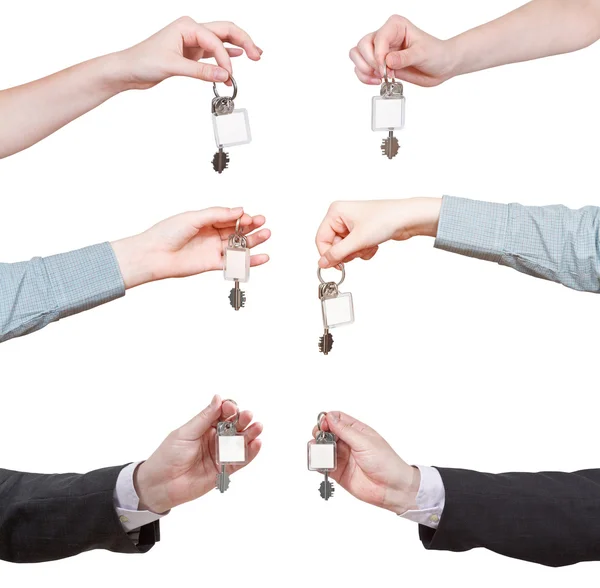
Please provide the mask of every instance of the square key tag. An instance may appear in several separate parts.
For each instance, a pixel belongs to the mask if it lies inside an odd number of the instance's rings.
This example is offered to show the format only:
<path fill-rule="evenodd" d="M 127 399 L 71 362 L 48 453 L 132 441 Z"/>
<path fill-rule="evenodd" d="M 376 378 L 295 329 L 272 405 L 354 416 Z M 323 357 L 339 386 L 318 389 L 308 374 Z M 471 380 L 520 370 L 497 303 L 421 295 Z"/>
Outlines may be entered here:
<path fill-rule="evenodd" d="M 216 463 L 221 466 L 221 470 L 217 476 L 216 487 L 221 493 L 225 492 L 229 486 L 229 476 L 226 470 L 226 465 L 239 465 L 247 462 L 247 453 L 246 438 L 245 434 L 237 432 L 237 425 L 239 421 L 239 410 L 237 410 L 237 404 L 232 400 L 226 400 L 222 402 L 232 402 L 236 407 L 236 413 L 232 420 L 226 420 L 218 423 L 216 430 Z"/>
<path fill-rule="evenodd" d="M 247 109 L 235 109 L 234 101 L 237 96 L 238 89 L 234 78 L 230 76 L 233 87 L 232 97 L 220 96 L 217 90 L 216 83 L 212 83 L 215 96 L 212 101 L 212 118 L 215 141 L 218 149 L 213 158 L 213 167 L 219 174 L 228 167 L 229 159 L 229 154 L 222 149 L 252 142 Z"/>
<path fill-rule="evenodd" d="M 224 279 L 235 282 L 234 288 L 230 292 L 229 299 L 231 305 L 236 311 L 244 307 L 246 299 L 245 292 L 241 290 L 239 286 L 240 282 L 246 282 L 249 280 L 250 260 L 250 251 L 248 247 L 246 238 L 242 232 L 240 226 L 240 218 L 236 223 L 236 228 L 234 233 L 228 237 L 228 244 L 224 251 Z"/>
<path fill-rule="evenodd" d="M 318 269 L 318 277 L 320 282 L 319 289 L 319 297 L 321 304 L 324 333 L 319 342 L 319 350 L 326 355 L 330 352 L 333 344 L 333 339 L 329 330 L 341 326 L 354 323 L 354 311 L 352 294 L 348 292 L 344 293 L 339 291 L 339 287 L 343 282 L 345 278 L 345 266 L 341 264 L 342 277 L 338 283 L 334 282 L 325 282 L 321 275 L 321 268 Z"/>
<path fill-rule="evenodd" d="M 398 141 L 394 134 L 394 130 L 399 130 L 403 128 L 405 123 L 405 99 L 403 95 L 403 85 L 394 79 L 390 82 L 386 77 L 380 88 L 380 96 L 373 97 L 372 102 L 372 117 L 371 126 L 373 131 L 384 131 L 388 132 L 388 137 L 382 141 L 381 149 L 384 155 L 391 159 L 398 153 L 399 147 Z"/>
<path fill-rule="evenodd" d="M 329 479 L 328 473 L 336 469 L 337 465 L 337 449 L 335 437 L 332 433 L 322 430 L 322 422 L 327 414 L 323 412 L 318 415 L 318 421 L 317 425 L 318 431 L 316 438 L 308 442 L 307 451 L 308 469 L 311 471 L 317 471 L 324 474 L 324 480 L 321 484 L 319 489 L 321 497 L 327 500 L 333 496 L 334 490 L 333 484 Z"/>

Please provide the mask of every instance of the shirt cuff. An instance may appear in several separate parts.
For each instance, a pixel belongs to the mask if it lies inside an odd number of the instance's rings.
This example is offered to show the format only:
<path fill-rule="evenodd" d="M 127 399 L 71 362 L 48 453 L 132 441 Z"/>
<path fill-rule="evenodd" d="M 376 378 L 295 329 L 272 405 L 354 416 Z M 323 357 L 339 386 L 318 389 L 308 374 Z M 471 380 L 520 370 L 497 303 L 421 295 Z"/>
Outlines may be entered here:
<path fill-rule="evenodd" d="M 417 466 L 421 475 L 421 479 L 419 488 L 416 499 L 417 510 L 409 510 L 398 516 L 434 529 L 438 527 L 443 512 L 445 501 L 445 490 L 441 476 L 436 468 L 425 466 Z"/>
<path fill-rule="evenodd" d="M 120 471 L 114 493 L 114 499 L 115 509 L 124 530 L 129 533 L 160 519 L 168 513 L 158 514 L 151 511 L 138 511 L 139 498 L 135 489 L 133 478 L 136 468 L 143 462 L 131 463 Z"/>
<path fill-rule="evenodd" d="M 441 208 L 437 235 L 434 246 L 440 249 L 488 261 L 499 262 L 504 254 L 509 205 L 465 199 L 444 195 Z"/>
<path fill-rule="evenodd" d="M 70 252 L 42 258 L 57 306 L 59 319 L 87 310 L 125 295 L 125 286 L 116 257 L 111 245 L 107 242 Z"/>

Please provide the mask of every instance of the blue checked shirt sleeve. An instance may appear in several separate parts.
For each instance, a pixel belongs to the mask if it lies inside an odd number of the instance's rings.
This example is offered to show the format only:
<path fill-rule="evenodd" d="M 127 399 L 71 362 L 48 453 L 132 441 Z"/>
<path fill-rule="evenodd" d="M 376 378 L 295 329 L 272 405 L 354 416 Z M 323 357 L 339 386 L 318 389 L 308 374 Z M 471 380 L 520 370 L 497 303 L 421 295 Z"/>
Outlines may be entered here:
<path fill-rule="evenodd" d="M 0 342 L 31 333 L 44 327 L 50 323 L 108 302 L 124 295 L 125 291 L 124 284 L 114 252 L 109 243 L 103 243 L 75 251 L 43 258 L 37 257 L 27 262 L 8 264 L 0 262 Z"/>
<path fill-rule="evenodd" d="M 537 207 L 514 204 L 499 204 L 444 196 L 435 247 L 452 252 L 504 265 L 526 274 L 560 283 L 572 289 L 600 293 L 600 208 L 588 206 L 575 211 L 561 205 Z"/>

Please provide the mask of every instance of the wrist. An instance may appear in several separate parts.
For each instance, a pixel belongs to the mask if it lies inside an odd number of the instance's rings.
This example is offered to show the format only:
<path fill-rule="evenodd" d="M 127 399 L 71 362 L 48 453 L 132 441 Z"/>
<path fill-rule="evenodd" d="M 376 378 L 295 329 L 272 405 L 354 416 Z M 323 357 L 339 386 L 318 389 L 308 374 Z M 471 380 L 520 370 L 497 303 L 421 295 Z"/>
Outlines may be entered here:
<path fill-rule="evenodd" d="M 401 482 L 397 484 L 390 485 L 386 490 L 386 494 L 383 507 L 399 515 L 403 514 L 409 510 L 417 510 L 418 508 L 416 501 L 417 495 L 420 487 L 421 477 L 420 470 L 416 467 L 402 464 L 403 471 L 400 476 Z"/>
<path fill-rule="evenodd" d="M 152 254 L 144 240 L 143 235 L 135 236 L 111 242 L 126 289 L 129 289 L 155 280 L 154 266 L 152 259 Z"/>
<path fill-rule="evenodd" d="M 94 59 L 97 65 L 99 74 L 99 81 L 103 88 L 112 96 L 120 93 L 130 88 L 127 82 L 127 69 L 126 60 L 122 52 L 108 54 Z"/>
<path fill-rule="evenodd" d="M 167 494 L 165 490 L 166 484 L 154 479 L 146 464 L 148 462 L 144 462 L 136 468 L 134 475 L 134 487 L 139 499 L 138 510 L 145 510 L 153 512 L 157 514 L 164 514 L 173 507 L 169 503 Z"/>
<path fill-rule="evenodd" d="M 473 46 L 472 31 L 468 31 L 445 41 L 446 47 L 446 51 L 449 61 L 449 72 L 448 79 L 454 77 L 475 71 L 479 69 L 473 62 Z"/>
<path fill-rule="evenodd" d="M 436 237 L 438 229 L 442 200 L 441 198 L 414 198 L 409 201 L 413 209 L 412 220 L 408 229 L 410 237 L 419 236 L 423 236 Z"/>

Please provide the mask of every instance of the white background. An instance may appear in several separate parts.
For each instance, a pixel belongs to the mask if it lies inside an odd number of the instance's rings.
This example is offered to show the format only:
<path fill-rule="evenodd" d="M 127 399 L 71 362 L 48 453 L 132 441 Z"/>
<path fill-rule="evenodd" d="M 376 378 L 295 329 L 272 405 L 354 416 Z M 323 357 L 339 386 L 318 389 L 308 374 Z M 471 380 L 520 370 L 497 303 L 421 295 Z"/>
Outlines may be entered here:
<path fill-rule="evenodd" d="M 319 475 L 306 471 L 306 444 L 319 411 L 342 409 L 378 429 L 408 462 L 494 471 L 599 468 L 597 421 L 597 335 L 600 319 L 598 298 L 486 263 L 434 250 L 430 238 L 385 245 L 373 261 L 351 263 L 343 289 L 354 292 L 356 324 L 335 331 L 335 350 L 326 358 L 316 351 L 322 325 L 317 293 L 315 231 L 331 200 L 450 194 L 496 201 L 578 206 L 597 203 L 598 119 L 597 81 L 600 46 L 567 56 L 470 75 L 429 90 L 406 85 L 407 117 L 399 155 L 390 162 L 378 151 L 382 134 L 370 131 L 372 88 L 356 81 L 347 51 L 396 11 L 443 39 L 504 13 L 520 3 L 507 1 L 305 2 L 298 4 L 233 0 L 222 4 L 187 1 L 3 2 L 0 6 L 0 88 L 21 84 L 86 59 L 131 45 L 185 13 L 203 21 L 228 18 L 247 29 L 266 53 L 258 65 L 239 57 L 234 66 L 240 89 L 236 107 L 248 108 L 254 143 L 231 149 L 231 167 L 219 177 L 212 169 L 211 86 L 191 79 L 170 80 L 151 91 L 122 94 L 29 150 L 0 162 L 0 258 L 8 263 L 131 235 L 176 212 L 215 205 L 244 205 L 250 214 L 265 213 L 274 238 L 260 249 L 273 256 L 270 265 L 252 271 L 246 309 L 235 314 L 227 302 L 230 285 L 220 273 L 148 285 L 129 292 L 125 298 L 0 346 L 0 462 L 5 468 L 46 472 L 81 471 L 146 458 L 167 433 L 204 407 L 214 392 L 235 399 L 265 424 L 264 449 L 253 465 L 235 476 L 226 495 L 213 492 L 172 512 L 162 523 L 162 542 L 144 557 L 97 552 L 36 567 L 0 564 L 1 586 L 217 586 L 274 586 L 447 585 L 505 587 L 507 583 L 588 584 L 598 573 L 597 563 L 552 570 L 478 550 L 463 554 L 426 552 L 418 541 L 416 525 L 358 501 L 340 488 L 328 503 L 318 497 Z"/>

